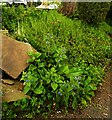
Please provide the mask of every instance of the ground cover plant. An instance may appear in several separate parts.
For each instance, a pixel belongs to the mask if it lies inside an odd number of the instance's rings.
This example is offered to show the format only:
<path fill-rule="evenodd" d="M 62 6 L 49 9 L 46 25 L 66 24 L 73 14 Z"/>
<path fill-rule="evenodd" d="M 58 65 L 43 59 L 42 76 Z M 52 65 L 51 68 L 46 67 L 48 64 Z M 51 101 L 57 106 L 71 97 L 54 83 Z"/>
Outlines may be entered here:
<path fill-rule="evenodd" d="M 26 111 L 25 117 L 29 118 L 36 114 L 47 114 L 55 110 L 61 109 L 67 112 L 70 108 L 74 110 L 85 107 L 91 102 L 91 98 L 94 96 L 94 92 L 99 84 L 101 85 L 102 80 L 104 75 L 104 71 L 106 66 L 111 59 L 111 42 L 110 38 L 107 33 L 109 32 L 110 26 L 104 22 L 97 27 L 89 25 L 76 18 L 72 19 L 66 17 L 59 13 L 55 10 L 37 10 L 34 8 L 30 8 L 24 9 L 21 5 L 17 8 L 14 7 L 10 8 L 3 8 L 3 27 L 9 30 L 10 35 L 20 41 L 27 42 L 31 44 L 37 51 L 37 53 L 28 53 L 31 57 L 31 59 L 27 61 L 31 63 L 31 64 L 27 70 L 23 72 L 21 80 L 25 84 L 24 91 L 27 94 L 31 96 L 31 99 L 24 99 L 13 103 L 13 107 L 9 108 L 16 108 L 15 113 L 11 112 L 7 112 L 9 107 L 4 103 L 5 107 L 3 109 L 4 113 L 3 114 L 4 117 L 13 116 L 19 112 L 17 111 Z M 106 30 L 102 29 L 106 27 Z"/>

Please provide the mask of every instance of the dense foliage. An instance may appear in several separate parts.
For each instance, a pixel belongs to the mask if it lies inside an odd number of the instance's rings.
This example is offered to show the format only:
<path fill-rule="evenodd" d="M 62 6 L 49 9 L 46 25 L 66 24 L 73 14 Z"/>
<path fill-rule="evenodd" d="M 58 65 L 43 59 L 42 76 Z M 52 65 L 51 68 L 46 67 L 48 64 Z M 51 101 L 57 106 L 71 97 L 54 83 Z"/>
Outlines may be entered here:
<path fill-rule="evenodd" d="M 80 20 L 74 19 L 74 21 L 67 18 L 59 14 L 55 11 L 38 11 L 34 8 L 33 10 L 30 8 L 26 10 L 23 10 L 23 8 L 18 8 L 13 7 L 12 10 L 7 8 L 3 9 L 3 26 L 8 29 L 11 34 L 17 39 L 25 42 L 29 42 L 32 46 L 40 52 L 45 52 L 50 53 L 52 52 L 50 48 L 55 44 L 59 46 L 64 46 L 67 50 L 67 55 L 69 56 L 68 63 L 74 64 L 72 63 L 75 61 L 77 62 L 83 59 L 84 60 L 89 64 L 91 64 L 91 63 L 95 65 L 99 64 L 104 61 L 105 61 L 105 58 L 109 57 L 110 45 L 109 38 L 110 37 L 106 36 L 106 32 L 110 31 L 110 26 L 109 26 L 105 23 L 104 23 L 98 28 L 92 27 L 82 23 Z M 20 11 L 19 13 L 18 15 L 18 11 Z M 12 30 L 12 31 L 9 30 L 13 29 Z M 9 21 L 8 19 L 9 16 Z"/>
<path fill-rule="evenodd" d="M 96 90 L 98 85 L 101 84 L 104 73 L 104 69 L 107 64 L 111 58 L 111 53 L 112 53 L 110 45 L 111 43 L 110 39 L 107 33 L 111 28 L 106 23 L 102 23 L 99 27 L 93 27 L 86 24 L 77 19 L 72 20 L 60 14 L 54 10 L 47 11 L 37 10 L 34 8 L 29 8 L 25 9 L 21 6 L 17 8 L 14 7 L 10 8 L 3 8 L 3 27 L 8 29 L 11 35 L 18 40 L 30 43 L 38 52 L 34 53 L 29 53 L 31 59 L 27 61 L 31 63 L 28 69 L 23 72 L 22 76 L 21 81 L 23 81 L 25 85 L 24 90 L 25 93 L 31 96 L 31 99 L 25 99 L 18 101 L 13 104 L 15 108 L 17 107 L 18 112 L 18 107 L 23 111 L 27 111 L 30 118 L 33 114 L 40 113 L 44 113 L 49 111 L 56 110 L 62 108 L 67 111 L 69 107 L 75 110 L 79 107 L 86 107 L 91 100 L 94 95 L 94 91 Z M 8 115 L 4 114 L 5 118 Z M 3 110 L 7 112 L 7 109 Z"/>
<path fill-rule="evenodd" d="M 77 7 L 79 15 L 80 18 L 88 23 L 97 24 L 98 24 L 103 21 L 105 20 L 108 10 L 109 12 L 110 7 L 110 3 L 108 2 L 91 2 L 93 3 L 89 2 L 79 2 Z"/>
<path fill-rule="evenodd" d="M 112 18 L 112 1 L 111 3 L 110 10 L 108 12 L 107 17 L 108 17 Z"/>

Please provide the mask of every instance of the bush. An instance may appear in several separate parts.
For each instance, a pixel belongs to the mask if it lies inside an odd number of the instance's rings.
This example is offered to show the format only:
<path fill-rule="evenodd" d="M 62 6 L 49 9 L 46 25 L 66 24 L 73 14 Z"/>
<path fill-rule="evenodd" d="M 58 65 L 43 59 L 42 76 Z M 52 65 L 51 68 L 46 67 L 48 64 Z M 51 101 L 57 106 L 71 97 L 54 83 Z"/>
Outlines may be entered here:
<path fill-rule="evenodd" d="M 108 10 L 107 18 L 111 18 L 112 20 L 112 3 L 111 1 L 111 6 L 109 12 Z"/>
<path fill-rule="evenodd" d="M 16 8 L 15 6 L 9 7 L 3 7 L 2 12 L 2 18 L 3 20 L 2 25 L 3 29 L 5 26 L 6 30 L 7 28 L 9 32 L 12 33 L 15 31 L 17 31 L 18 27 L 19 27 L 18 24 L 21 19 L 22 19 L 24 11 L 25 11 L 24 8 L 25 7 L 21 5 Z"/>
<path fill-rule="evenodd" d="M 102 3 L 98 2 L 94 3 L 95 2 L 89 3 L 90 2 L 85 2 L 83 3 L 82 1 L 80 4 L 79 2 L 77 8 L 78 10 L 80 19 L 84 20 L 86 22 L 92 24 L 98 24 L 103 21 L 105 20 L 108 10 L 109 12 L 110 7 L 110 3 L 106 2 L 100 2 Z"/>
<path fill-rule="evenodd" d="M 47 110 L 52 111 L 54 107 L 55 111 L 56 110 L 61 108 L 62 107 L 66 108 L 67 111 L 69 107 L 75 110 L 76 110 L 79 105 L 78 104 L 82 105 L 79 107 L 86 107 L 91 100 L 91 97 L 95 96 L 94 95 L 94 90 L 98 89 L 97 88 L 97 86 L 102 80 L 103 73 L 104 71 L 99 67 L 94 67 L 92 64 L 89 66 L 82 62 L 80 66 L 69 67 L 66 63 L 65 61 L 68 59 L 66 55 L 66 50 L 63 48 L 58 47 L 54 46 L 55 47 L 51 48 L 53 52 L 52 55 L 46 56 L 45 52 L 42 54 L 38 52 L 36 53 L 31 53 L 29 54 L 32 58 L 28 61 L 32 63 L 26 72 L 23 72 L 22 79 L 20 80 L 24 81 L 25 86 L 24 91 L 26 93 L 33 97 L 37 96 L 36 102 L 39 114 L 41 111 L 44 112 Z"/>

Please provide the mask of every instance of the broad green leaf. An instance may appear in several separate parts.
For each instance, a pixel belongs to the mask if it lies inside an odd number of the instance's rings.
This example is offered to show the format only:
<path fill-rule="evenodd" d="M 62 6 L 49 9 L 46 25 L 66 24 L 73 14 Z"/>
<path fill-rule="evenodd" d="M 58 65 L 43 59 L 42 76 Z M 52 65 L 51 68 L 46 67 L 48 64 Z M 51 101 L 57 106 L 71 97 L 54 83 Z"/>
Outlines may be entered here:
<path fill-rule="evenodd" d="M 91 102 L 91 97 L 88 95 L 86 95 L 86 99 L 89 100 L 90 104 Z"/>
<path fill-rule="evenodd" d="M 74 76 L 70 75 L 70 81 L 74 83 Z"/>
<path fill-rule="evenodd" d="M 34 92 L 34 93 L 38 94 L 42 94 L 43 90 L 43 88 L 39 87 L 35 89 Z"/>
<path fill-rule="evenodd" d="M 85 86 L 87 86 L 91 81 L 91 77 L 88 77 L 84 82 Z"/>
<path fill-rule="evenodd" d="M 102 86 L 102 83 L 100 83 L 98 84 Z"/>
<path fill-rule="evenodd" d="M 51 69 L 52 73 L 56 72 L 55 68 L 53 66 Z"/>
<path fill-rule="evenodd" d="M 51 81 L 51 79 L 47 79 L 47 83 L 48 85 Z"/>
<path fill-rule="evenodd" d="M 63 81 L 62 80 L 58 80 L 58 83 L 63 83 Z"/>
<path fill-rule="evenodd" d="M 32 64 L 29 66 L 29 70 L 32 71 L 36 70 L 38 68 L 34 65 Z M 30 76 L 31 76 L 31 75 L 30 74 Z"/>
<path fill-rule="evenodd" d="M 87 104 L 87 103 L 85 99 L 83 98 L 82 98 L 81 102 L 86 108 Z"/>
<path fill-rule="evenodd" d="M 26 86 L 30 87 L 31 86 L 31 82 L 26 82 Z"/>
<path fill-rule="evenodd" d="M 70 91 L 73 89 L 69 84 L 67 89 L 68 93 Z"/>
<path fill-rule="evenodd" d="M 35 54 L 36 58 L 40 57 L 41 55 L 41 53 L 40 52 L 36 52 Z"/>
<path fill-rule="evenodd" d="M 89 95 L 93 97 L 95 96 L 93 91 L 91 91 L 87 93 Z"/>
<path fill-rule="evenodd" d="M 73 73 L 78 72 L 82 73 L 82 70 L 79 68 L 74 67 L 70 69 L 70 72 Z"/>
<path fill-rule="evenodd" d="M 81 72 L 73 72 L 75 73 L 70 73 L 70 76 L 75 76 L 73 77 L 79 76 L 83 73 Z"/>
<path fill-rule="evenodd" d="M 66 74 L 70 73 L 69 72 L 69 67 L 67 65 L 63 68 L 63 72 Z"/>
<path fill-rule="evenodd" d="M 35 78 L 31 75 L 29 75 L 28 78 L 29 81 Z"/>
<path fill-rule="evenodd" d="M 38 63 L 40 63 L 42 61 L 39 59 L 34 60 Z"/>
<path fill-rule="evenodd" d="M 44 67 L 44 63 L 39 63 L 38 66 L 38 68 L 40 68 Z"/>
<path fill-rule="evenodd" d="M 91 89 L 89 85 L 84 88 L 86 92 L 91 91 Z"/>
<path fill-rule="evenodd" d="M 72 103 L 72 106 L 75 111 L 77 107 L 77 100 L 75 96 Z"/>
<path fill-rule="evenodd" d="M 32 52 L 28 52 L 28 55 L 31 56 L 35 53 Z"/>
<path fill-rule="evenodd" d="M 77 71 L 77 69 L 78 68 L 74 67 L 70 69 L 70 72 L 73 73 Z"/>
<path fill-rule="evenodd" d="M 35 61 L 31 58 L 27 60 L 27 64 L 28 63 Z"/>
<path fill-rule="evenodd" d="M 66 95 L 65 93 L 64 99 L 66 107 L 68 107 L 69 103 L 69 99 L 71 94 L 72 93 L 67 91 Z"/>
<path fill-rule="evenodd" d="M 93 90 L 97 90 L 97 87 L 93 85 L 89 85 L 92 91 Z"/>
<path fill-rule="evenodd" d="M 51 83 L 51 86 L 53 90 L 56 90 L 58 86 L 58 84 L 56 83 Z"/>
<path fill-rule="evenodd" d="M 32 59 L 35 60 L 35 57 L 33 55 Z"/>
<path fill-rule="evenodd" d="M 74 85 L 78 88 L 80 87 L 78 81 L 76 81 L 75 83 L 74 81 Z"/>
<path fill-rule="evenodd" d="M 24 88 L 24 92 L 25 94 L 29 92 L 30 88 L 29 86 L 25 86 Z"/>

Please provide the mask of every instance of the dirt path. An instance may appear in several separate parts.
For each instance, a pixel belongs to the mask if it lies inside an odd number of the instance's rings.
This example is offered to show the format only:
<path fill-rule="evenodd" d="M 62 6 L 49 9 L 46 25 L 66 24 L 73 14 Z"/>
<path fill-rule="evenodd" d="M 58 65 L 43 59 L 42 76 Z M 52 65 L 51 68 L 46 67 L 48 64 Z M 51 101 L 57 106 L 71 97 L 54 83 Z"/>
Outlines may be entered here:
<path fill-rule="evenodd" d="M 75 112 L 71 113 L 67 113 L 69 114 L 67 116 L 62 114 L 63 113 L 58 113 L 52 114 L 50 118 L 52 119 L 59 118 L 80 118 L 78 119 L 85 118 L 105 118 L 112 119 L 112 93 L 111 89 L 112 87 L 112 64 L 111 67 L 108 68 L 110 68 L 107 73 L 105 78 L 104 79 L 104 83 L 103 81 L 102 86 L 99 86 L 97 92 L 96 90 L 95 96 L 92 100 L 92 103 L 86 108 L 82 110 L 80 110 L 74 113 Z"/>

